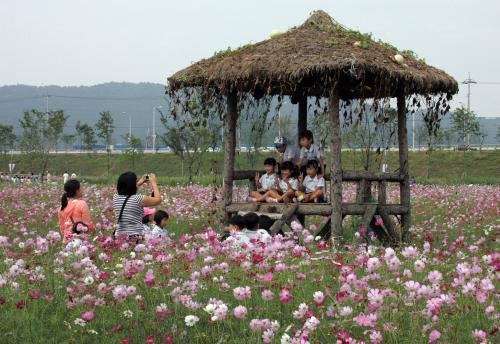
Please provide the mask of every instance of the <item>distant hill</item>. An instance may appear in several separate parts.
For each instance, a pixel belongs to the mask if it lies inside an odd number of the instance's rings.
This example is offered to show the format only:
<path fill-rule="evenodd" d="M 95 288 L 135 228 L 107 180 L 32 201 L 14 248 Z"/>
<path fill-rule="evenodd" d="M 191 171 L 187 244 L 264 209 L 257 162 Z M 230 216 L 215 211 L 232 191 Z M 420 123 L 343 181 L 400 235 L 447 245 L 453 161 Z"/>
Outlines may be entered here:
<path fill-rule="evenodd" d="M 133 134 L 140 137 L 146 137 L 147 129 L 152 127 L 152 112 L 154 107 L 166 104 L 164 95 L 165 85 L 150 83 L 140 83 L 112 82 L 93 86 L 72 86 L 68 87 L 54 86 L 43 86 L 39 87 L 24 85 L 4 86 L 0 88 L 0 123 L 14 126 L 19 130 L 19 121 L 24 111 L 32 109 L 45 110 L 46 106 L 46 98 L 48 94 L 49 109 L 63 109 L 69 117 L 67 124 L 67 132 L 73 132 L 77 120 L 93 125 L 97 121 L 99 112 L 110 111 L 114 119 L 116 128 L 114 135 L 117 140 L 128 132 L 129 124 L 129 113 L 132 117 Z M 161 124 L 157 113 L 156 120 L 157 126 Z"/>
<path fill-rule="evenodd" d="M 114 137 L 117 144 L 123 142 L 123 136 L 129 131 L 129 114 L 132 118 L 132 130 L 134 135 L 144 139 L 152 126 L 152 116 L 153 108 L 159 106 L 166 106 L 165 86 L 161 84 L 149 83 L 112 82 L 91 86 L 40 86 L 17 85 L 0 87 L 0 124 L 13 125 L 18 133 L 20 132 L 19 121 L 24 111 L 34 109 L 45 110 L 47 95 L 49 103 L 49 109 L 63 109 L 69 117 L 67 125 L 67 133 L 74 132 L 75 125 L 78 120 L 94 125 L 100 111 L 110 111 L 114 119 L 116 127 Z M 479 118 L 482 129 L 488 133 L 485 144 L 495 144 L 499 141 L 496 138 L 497 129 L 500 124 L 500 118 L 484 118 Z M 292 122 L 291 131 L 295 130 L 297 111 L 296 107 L 287 102 L 282 106 L 281 114 L 292 114 Z M 411 116 L 408 120 L 408 138 L 411 143 Z M 443 127 L 449 127 L 449 115 L 443 119 Z M 161 132 L 161 126 L 158 113 L 156 119 L 156 126 Z M 268 133 L 263 141 L 270 141 L 274 133 Z M 415 124 L 417 128 L 422 121 L 417 114 Z M 267 145 L 272 142 L 262 142 Z"/>

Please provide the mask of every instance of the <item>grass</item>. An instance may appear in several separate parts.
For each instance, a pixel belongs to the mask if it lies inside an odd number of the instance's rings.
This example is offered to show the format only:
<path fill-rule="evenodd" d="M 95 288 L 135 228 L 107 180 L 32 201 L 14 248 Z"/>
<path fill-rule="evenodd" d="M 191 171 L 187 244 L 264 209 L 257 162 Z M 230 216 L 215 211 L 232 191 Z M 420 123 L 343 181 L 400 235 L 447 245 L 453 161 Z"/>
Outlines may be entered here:
<path fill-rule="evenodd" d="M 48 168 L 52 175 L 62 175 L 65 169 L 96 183 L 103 184 L 115 181 L 117 175 L 127 170 L 133 170 L 140 174 L 151 172 L 155 173 L 160 177 L 160 181 L 166 185 L 183 184 L 187 182 L 186 172 L 181 160 L 173 154 L 166 153 L 152 154 L 139 154 L 133 162 L 130 157 L 124 154 L 116 154 L 112 156 L 109 177 L 107 171 L 106 154 L 55 154 L 50 157 Z M 500 184 L 500 149 L 491 151 L 481 151 L 457 152 L 453 151 L 413 152 L 409 153 L 410 176 L 423 183 L 454 184 L 466 183 L 479 184 Z M 198 175 L 194 177 L 194 181 L 206 185 L 216 181 L 220 182 L 223 168 L 223 153 L 207 153 L 202 161 Z M 248 153 L 238 152 L 236 158 L 236 169 L 254 169 L 260 166 L 265 157 L 272 155 L 272 153 L 262 154 L 256 157 L 251 157 Z M 342 153 L 343 169 L 358 170 L 362 169 L 362 158 L 360 152 L 346 151 Z M 16 163 L 16 171 L 27 173 L 31 171 L 38 171 L 38 163 L 25 155 L 14 155 L 12 161 Z M 386 157 L 390 172 L 398 168 L 398 152 L 388 152 Z M 374 154 L 374 158 L 369 170 L 380 170 L 381 156 Z M 0 166 L 6 166 L 11 160 L 10 156 L 1 156 L 0 161 Z M 216 178 L 210 175 L 212 169 L 214 174 Z M 252 161 L 257 161 L 256 167 Z"/>
<path fill-rule="evenodd" d="M 201 233 L 202 225 L 214 221 L 207 215 L 195 220 L 175 215 L 168 227 L 174 235 L 176 246 L 160 247 L 150 252 L 155 256 L 163 254 L 172 255 L 167 263 L 147 262 L 143 271 L 129 279 L 117 265 L 132 260 L 130 249 L 103 247 L 92 237 L 88 244 L 92 249 L 92 259 L 86 261 L 111 276 L 84 287 L 82 280 L 92 271 L 83 264 L 73 265 L 83 260 L 86 254 L 65 254 L 61 243 L 50 244 L 47 253 L 37 254 L 35 248 L 38 235 L 44 237 L 49 230 L 56 230 L 57 217 L 48 215 L 57 207 L 60 190 L 54 186 L 18 188 L 6 186 L 0 190 L 0 199 L 4 205 L 0 210 L 0 236 L 8 237 L 11 246 L 0 246 L 0 273 L 19 284 L 17 289 L 8 284 L 0 288 L 0 343 L 118 343 L 126 338 L 132 343 L 144 343 L 148 336 L 155 337 L 155 343 L 164 343 L 167 335 L 176 343 L 261 343 L 262 332 L 253 332 L 248 328 L 251 318 L 278 320 L 281 326 L 272 343 L 278 343 L 287 326 L 292 325 L 289 335 L 300 329 L 305 320 L 294 319 L 293 313 L 303 301 L 307 303 L 317 317 L 322 319 L 321 327 L 310 333 L 310 343 L 333 343 L 339 330 L 347 330 L 351 335 L 368 342 L 367 328 L 354 325 L 352 318 L 361 312 L 368 313 L 366 290 L 353 287 L 353 292 L 364 297 L 358 301 L 348 299 L 339 302 L 335 297 L 341 285 L 339 268 L 331 263 L 332 259 L 314 260 L 320 252 L 313 243 L 308 246 L 300 236 L 293 245 L 304 245 L 309 253 L 298 257 L 283 249 L 280 256 L 272 255 L 264 261 L 270 268 L 283 261 L 287 266 L 287 271 L 275 272 L 272 282 L 258 282 L 255 275 L 268 271 L 265 265 L 254 265 L 248 270 L 240 269 L 241 260 L 207 244 L 205 237 L 192 238 L 184 245 L 178 242 L 180 235 Z M 413 271 L 413 280 L 428 284 L 427 275 L 432 269 L 443 272 L 442 293 L 454 295 L 456 301 L 450 305 L 444 305 L 432 327 L 441 331 L 441 343 L 474 343 L 471 333 L 475 329 L 493 330 L 496 326 L 492 316 L 485 314 L 485 307 L 496 302 L 495 292 L 490 294 L 486 303 L 480 303 L 462 294 L 461 288 L 452 285 L 458 263 L 481 264 L 482 270 L 473 276 L 481 279 L 489 276 L 488 267 L 480 260 L 483 254 L 496 252 L 494 233 L 485 236 L 484 229 L 498 223 L 494 202 L 498 201 L 496 186 L 452 187 L 448 197 L 442 197 L 449 190 L 445 187 L 415 186 L 413 221 L 416 228 L 414 243 L 427 263 L 426 271 L 416 272 L 412 259 L 401 259 L 400 272 L 406 269 Z M 422 314 L 428 300 L 422 299 L 408 304 L 407 294 L 402 284 L 409 279 L 401 273 L 392 273 L 385 266 L 379 270 L 381 279 L 366 279 L 364 268 L 356 263 L 357 258 L 367 253 L 353 240 L 354 226 L 346 229 L 346 241 L 353 246 L 337 253 L 334 258 L 353 268 L 353 273 L 372 288 L 383 289 L 390 288 L 395 297 L 386 296 L 384 305 L 378 312 L 380 318 L 375 328 L 384 334 L 384 343 L 428 343 L 427 336 L 421 329 L 432 322 Z M 191 310 L 174 301 L 172 290 L 181 285 L 184 293 L 205 306 L 210 298 L 220 299 L 230 306 L 227 318 L 224 322 L 210 322 L 203 309 Z M 87 197 L 95 220 L 105 226 L 112 221 L 110 211 L 105 210 L 110 204 L 113 187 L 100 186 L 87 189 Z M 111 292 L 101 294 L 96 287 L 101 281 L 109 286 L 123 284 L 136 287 L 143 300 L 138 303 L 132 295 L 122 302 L 115 302 Z M 223 263 L 229 264 L 228 271 L 213 269 L 205 276 L 194 279 L 199 288 L 193 294 L 189 287 L 194 276 L 206 266 L 215 266 Z M 352 316 L 329 318 L 325 314 L 327 307 L 333 304 L 336 312 L 343 306 L 353 307 Z M 241 286 L 252 286 L 252 298 L 241 301 L 235 300 L 232 289 Z M 183 188 L 164 187 L 163 192 L 169 196 L 192 201 L 200 197 L 184 195 Z M 97 318 L 80 328 L 73 321 L 92 308 Z M 250 309 L 246 320 L 237 320 L 230 312 L 239 303 Z M 278 293 L 283 286 L 290 287 L 294 299 L 286 305 L 278 301 Z M 11 276 L 7 272 L 19 258 L 27 263 L 26 272 Z M 70 302 L 81 299 L 86 295 L 104 299 L 105 305 L 96 307 L 84 302 Z M 326 304 L 316 307 L 312 301 L 312 293 L 323 290 L 327 296 Z M 161 319 L 155 313 L 155 307 L 164 302 L 174 314 Z M 156 284 L 150 288 L 143 283 L 144 273 L 150 269 L 154 270 Z M 199 315 L 201 322 L 192 328 L 184 325 L 184 317 L 189 314 Z M 264 302 L 259 294 L 266 287 L 276 293 L 273 300 Z M 46 279 L 30 282 L 29 278 L 41 266 Z M 431 252 L 423 253 L 423 236 L 432 236 Z M 222 278 L 231 288 L 225 290 L 213 277 Z M 107 263 L 98 256 L 105 251 L 113 257 Z M 371 256 L 383 256 L 383 248 L 376 247 Z M 208 204 L 198 204 L 196 211 L 204 214 Z M 465 243 L 451 244 L 460 236 L 465 236 Z M 71 295 L 66 291 L 68 286 L 80 289 Z M 383 330 L 383 324 L 395 326 L 398 330 Z M 127 310 L 133 311 L 132 318 L 126 318 L 122 313 Z M 30 297 L 32 291 L 41 291 L 41 297 Z M 252 260 L 252 253 L 247 253 L 240 259 Z M 34 241 L 32 248 L 18 244 Z M 27 303 L 23 308 L 16 306 L 21 299 Z M 205 194 L 208 188 L 200 188 L 199 195 Z M 211 263 L 205 262 L 208 255 L 215 260 Z M 112 331 L 117 324 L 123 327 L 118 331 Z M 305 280 L 299 280 L 297 274 L 304 274 Z M 49 301 L 43 297 L 50 294 L 54 298 Z M 187 255 L 197 253 L 191 261 Z M 488 342 L 496 342 L 492 334 Z M 143 259 L 144 255 L 138 254 L 136 258 Z"/>

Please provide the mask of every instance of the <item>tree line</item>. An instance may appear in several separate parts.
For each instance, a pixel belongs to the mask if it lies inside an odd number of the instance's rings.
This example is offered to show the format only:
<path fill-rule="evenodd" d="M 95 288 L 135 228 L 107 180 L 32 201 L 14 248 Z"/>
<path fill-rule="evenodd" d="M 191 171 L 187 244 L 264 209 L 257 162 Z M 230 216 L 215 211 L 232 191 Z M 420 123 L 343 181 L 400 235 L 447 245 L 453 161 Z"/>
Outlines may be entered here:
<path fill-rule="evenodd" d="M 115 127 L 113 117 L 109 111 L 100 112 L 98 120 L 94 126 L 78 121 L 72 133 L 65 133 L 65 128 L 69 116 L 62 110 L 54 110 L 43 112 L 34 109 L 24 113 L 20 123 L 22 131 L 17 137 L 12 126 L 0 125 L 0 148 L 4 156 L 16 148 L 29 156 L 34 165 L 43 173 L 47 170 L 50 154 L 63 145 L 67 151 L 73 144 L 78 143 L 81 151 L 94 153 L 98 142 L 106 148 L 108 175 L 111 168 L 111 156 L 114 140 L 113 135 Z M 153 133 L 156 137 L 154 150 L 158 150 L 160 144 L 165 144 L 181 161 L 190 179 L 199 173 L 203 159 L 208 151 L 221 147 L 223 142 L 223 122 L 220 115 L 199 106 L 193 101 L 181 116 L 172 111 L 160 112 L 160 120 L 164 128 L 161 134 Z M 388 108 L 382 117 L 366 115 L 349 125 L 343 125 L 342 138 L 344 147 L 361 150 L 363 155 L 363 168 L 368 169 L 374 156 L 382 150 L 397 145 L 397 115 L 395 109 Z M 430 151 L 439 145 L 456 143 L 467 149 L 468 139 L 472 138 L 482 144 L 486 135 L 481 130 L 476 114 L 461 106 L 451 113 L 451 127 L 446 129 L 426 127 L 426 122 L 416 128 L 415 136 L 418 146 L 425 144 Z M 245 135 L 247 146 L 245 152 L 249 160 L 257 164 L 257 158 L 264 141 L 268 140 L 278 132 L 283 136 L 294 138 L 296 134 L 292 129 L 291 116 L 282 116 L 280 120 L 271 119 L 270 124 L 258 114 L 252 117 L 242 118 L 238 122 L 237 141 L 241 143 L 241 136 Z M 329 141 L 329 131 L 324 124 L 329 119 L 326 114 L 321 112 L 309 117 L 309 127 L 314 133 L 320 146 L 326 147 Z M 144 152 L 144 141 L 134 135 L 126 134 L 124 138 L 128 144 L 125 153 L 129 155 L 133 169 L 138 156 Z M 500 126 L 496 138 L 500 140 Z"/>

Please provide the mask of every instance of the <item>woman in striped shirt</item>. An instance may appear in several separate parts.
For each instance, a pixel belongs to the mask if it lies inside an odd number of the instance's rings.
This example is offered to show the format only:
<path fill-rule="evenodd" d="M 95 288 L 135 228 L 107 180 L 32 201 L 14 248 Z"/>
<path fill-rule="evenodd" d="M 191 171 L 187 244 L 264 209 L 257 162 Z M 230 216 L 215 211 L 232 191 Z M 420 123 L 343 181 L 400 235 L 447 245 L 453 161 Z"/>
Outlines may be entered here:
<path fill-rule="evenodd" d="M 115 236 L 125 235 L 132 240 L 138 240 L 142 238 L 143 234 L 143 227 L 142 223 L 143 213 L 143 207 L 149 207 L 161 204 L 161 197 L 158 186 L 156 176 L 153 174 L 146 175 L 137 180 L 136 174 L 132 172 L 125 172 L 119 178 L 117 184 L 117 192 L 113 197 L 113 204 L 115 216 L 116 229 Z M 150 184 L 153 191 L 152 196 L 137 195 L 138 188 L 145 184 Z"/>

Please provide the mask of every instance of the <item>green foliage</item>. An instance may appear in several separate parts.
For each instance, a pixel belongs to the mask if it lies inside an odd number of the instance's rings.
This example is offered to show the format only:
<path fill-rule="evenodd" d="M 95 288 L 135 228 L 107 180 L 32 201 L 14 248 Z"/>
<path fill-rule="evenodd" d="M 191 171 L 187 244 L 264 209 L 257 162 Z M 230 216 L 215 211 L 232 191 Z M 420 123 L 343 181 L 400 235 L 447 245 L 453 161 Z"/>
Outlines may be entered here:
<path fill-rule="evenodd" d="M 112 135 L 114 131 L 114 122 L 112 117 L 109 111 L 107 111 L 98 113 L 100 117 L 95 126 L 96 130 L 97 137 L 100 138 L 103 143 L 107 148 L 108 152 L 110 150 L 112 143 Z"/>
<path fill-rule="evenodd" d="M 33 109 L 34 110 L 24 112 L 23 117 L 19 122 L 23 131 L 20 140 L 20 145 L 21 151 L 29 155 L 31 163 L 30 169 L 33 169 L 35 163 L 39 163 L 42 174 L 46 169 L 50 151 L 56 149 L 59 140 L 63 133 L 67 118 L 62 110 L 53 110 L 46 113 Z"/>
<path fill-rule="evenodd" d="M 480 129 L 479 122 L 476 115 L 473 111 L 469 110 L 463 105 L 459 106 L 451 115 L 452 126 L 453 130 L 456 134 L 460 141 L 466 146 L 468 146 L 467 137 L 472 136 L 476 136 L 480 134 Z"/>
<path fill-rule="evenodd" d="M 109 111 L 100 112 L 100 117 L 96 125 L 97 136 L 100 138 L 106 147 L 107 155 L 107 172 L 109 175 L 110 169 L 111 150 L 112 142 L 112 136 L 114 129 L 113 119 Z"/>
<path fill-rule="evenodd" d="M 6 155 L 8 151 L 13 149 L 14 147 L 15 142 L 17 138 L 15 134 L 14 133 L 13 126 L 1 125 L 0 126 L 0 150 Z"/>
<path fill-rule="evenodd" d="M 97 142 L 95 133 L 93 128 L 89 125 L 85 123 L 82 124 L 79 120 L 75 127 L 77 134 L 80 138 L 81 142 L 81 148 L 86 151 L 93 151 L 95 146 Z"/>
<path fill-rule="evenodd" d="M 74 134 L 66 134 L 62 136 L 62 141 L 64 144 L 66 152 L 67 152 L 72 145 L 76 140 L 76 135 Z"/>
<path fill-rule="evenodd" d="M 167 132 L 159 136 L 160 141 L 164 142 L 181 161 L 183 170 L 186 165 L 187 173 L 190 182 L 194 175 L 198 175 L 200 171 L 202 158 L 211 146 L 214 150 L 218 144 L 222 123 L 216 120 L 216 118 L 209 108 L 201 106 L 199 98 L 195 97 L 188 104 L 187 112 L 180 115 L 171 112 L 165 113 L 161 113 L 160 119 Z"/>
<path fill-rule="evenodd" d="M 234 49 L 230 48 L 232 47 L 227 47 L 227 48 L 222 50 L 216 51 L 213 55 L 214 58 L 220 58 L 224 57 L 238 53 L 252 45 L 250 44 L 246 44 Z"/>

